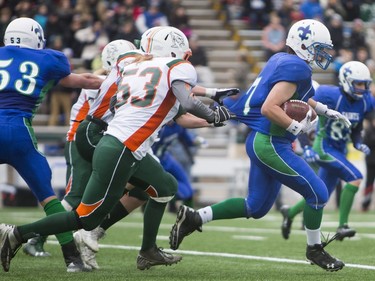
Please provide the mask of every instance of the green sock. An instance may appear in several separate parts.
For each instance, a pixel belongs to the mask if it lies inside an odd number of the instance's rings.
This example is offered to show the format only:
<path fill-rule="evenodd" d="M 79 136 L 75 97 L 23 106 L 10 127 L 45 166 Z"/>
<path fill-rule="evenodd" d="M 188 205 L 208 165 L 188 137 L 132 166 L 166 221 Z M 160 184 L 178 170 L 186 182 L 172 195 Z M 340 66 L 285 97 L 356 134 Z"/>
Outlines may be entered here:
<path fill-rule="evenodd" d="M 147 203 L 146 207 L 144 211 L 144 226 L 142 244 L 141 249 L 142 251 L 147 250 L 153 247 L 156 243 L 156 238 L 159 228 L 167 203 L 159 203 L 153 200 L 154 199 L 149 199 Z"/>
<path fill-rule="evenodd" d="M 23 242 L 25 242 L 30 238 L 38 236 L 38 235 L 45 236 L 57 233 L 61 233 L 55 236 L 60 238 L 59 242 L 61 246 L 65 245 L 73 241 L 73 238 L 71 230 L 76 230 L 80 228 L 80 226 L 74 211 L 66 212 L 64 208 L 62 212 L 49 215 L 33 223 L 27 224 L 20 226 L 16 226 L 22 238 Z M 68 237 L 72 237 L 70 241 L 68 241 Z M 67 235 L 64 235 L 64 232 L 67 232 Z"/>
<path fill-rule="evenodd" d="M 306 207 L 306 203 L 305 199 L 302 199 L 293 206 L 290 207 L 288 212 L 288 216 L 291 220 L 292 219 L 298 214 L 304 211 L 305 205 Z"/>
<path fill-rule="evenodd" d="M 62 206 L 61 202 L 57 199 L 53 199 L 44 206 L 44 210 L 47 216 L 57 213 L 66 212 L 65 208 Z M 55 235 L 60 245 L 63 245 L 73 240 L 73 234 L 70 230 L 69 232 L 66 232 L 58 234 Z"/>
<path fill-rule="evenodd" d="M 107 217 L 106 215 L 106 217 L 100 225 L 100 227 L 101 227 L 106 230 L 112 226 L 114 224 L 120 220 L 128 215 L 129 213 L 126 209 L 122 204 L 121 202 L 118 202 L 115 206 L 111 211 Z"/>
<path fill-rule="evenodd" d="M 193 197 L 191 197 L 183 201 L 183 204 L 189 207 L 194 208 L 193 199 Z"/>
<path fill-rule="evenodd" d="M 303 215 L 304 215 L 304 223 L 307 229 L 314 230 L 319 229 L 321 224 L 323 213 L 323 208 L 317 210 L 306 204 Z"/>
<path fill-rule="evenodd" d="M 358 187 L 351 184 L 347 183 L 344 187 L 341 192 L 340 200 L 339 217 L 339 227 L 343 226 L 343 225 L 348 223 L 348 219 L 350 211 L 351 210 L 355 195 L 358 190 Z"/>
<path fill-rule="evenodd" d="M 211 206 L 213 214 L 213 220 L 227 219 L 247 217 L 246 207 L 246 203 L 244 198 L 231 198 L 213 205 Z"/>

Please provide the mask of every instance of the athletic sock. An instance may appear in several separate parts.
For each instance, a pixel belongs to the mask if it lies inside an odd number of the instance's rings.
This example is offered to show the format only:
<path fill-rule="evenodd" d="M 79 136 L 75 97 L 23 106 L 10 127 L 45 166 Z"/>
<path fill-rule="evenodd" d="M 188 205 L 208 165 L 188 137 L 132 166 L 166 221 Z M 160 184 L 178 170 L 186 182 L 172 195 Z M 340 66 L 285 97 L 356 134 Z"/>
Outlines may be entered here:
<path fill-rule="evenodd" d="M 306 203 L 305 199 L 302 199 L 294 205 L 290 207 L 288 212 L 288 216 L 290 219 L 294 219 L 295 216 L 300 213 L 303 212 L 306 205 Z"/>
<path fill-rule="evenodd" d="M 358 190 L 358 187 L 351 184 L 347 183 L 341 192 L 340 200 L 339 217 L 339 227 L 343 226 L 343 225 L 348 223 L 348 220 L 349 214 L 351 210 L 355 195 Z"/>
<path fill-rule="evenodd" d="M 144 213 L 144 226 L 142 242 L 141 250 L 144 251 L 150 249 L 156 245 L 156 237 L 159 229 L 160 223 L 164 213 L 167 203 L 159 203 L 153 200 L 154 199 L 149 199 L 146 206 Z"/>
<path fill-rule="evenodd" d="M 213 205 L 211 206 L 213 215 L 213 220 L 227 219 L 238 218 L 247 217 L 246 206 L 246 200 L 243 198 L 231 198 Z"/>
<path fill-rule="evenodd" d="M 106 230 L 111 227 L 111 226 L 125 217 L 130 213 L 126 210 L 126 209 L 122 204 L 121 202 L 118 202 L 115 206 L 111 211 L 107 217 L 106 215 L 106 217 L 100 225 L 104 230 Z"/>
<path fill-rule="evenodd" d="M 44 206 L 44 210 L 47 216 L 57 213 L 66 212 L 66 210 L 58 199 L 53 199 Z M 55 235 L 60 245 L 63 245 L 68 243 L 72 241 L 73 239 L 73 234 L 70 230 L 69 232 L 65 232 L 58 234 Z"/>
<path fill-rule="evenodd" d="M 315 230 L 320 228 L 323 214 L 323 208 L 317 210 L 306 204 L 303 215 L 304 215 L 304 223 L 306 228 L 310 230 Z"/>

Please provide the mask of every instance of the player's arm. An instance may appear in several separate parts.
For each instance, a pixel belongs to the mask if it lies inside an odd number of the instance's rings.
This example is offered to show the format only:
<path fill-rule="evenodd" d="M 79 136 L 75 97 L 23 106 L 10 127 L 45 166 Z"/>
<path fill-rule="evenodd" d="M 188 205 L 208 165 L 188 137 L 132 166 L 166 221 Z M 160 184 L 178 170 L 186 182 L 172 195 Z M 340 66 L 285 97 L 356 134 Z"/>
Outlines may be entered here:
<path fill-rule="evenodd" d="M 297 85 L 289 82 L 282 81 L 275 84 L 271 90 L 262 106 L 261 111 L 262 115 L 268 118 L 271 122 L 275 123 L 284 128 L 288 128 L 292 123 L 293 119 L 288 116 L 281 107 L 282 104 L 291 98 L 297 89 Z"/>
<path fill-rule="evenodd" d="M 212 124 L 210 124 L 204 119 L 198 117 L 194 115 L 189 113 L 186 113 L 181 115 L 177 118 L 175 120 L 176 123 L 185 128 L 195 128 L 212 127 Z"/>
<path fill-rule="evenodd" d="M 72 88 L 96 89 L 99 89 L 100 86 L 103 81 L 103 79 L 96 75 L 90 73 L 86 73 L 78 74 L 72 73 L 67 76 L 59 81 L 59 84 L 65 87 Z"/>
<path fill-rule="evenodd" d="M 236 95 L 241 91 L 237 88 L 207 88 L 197 85 L 192 89 L 193 94 L 197 96 L 207 97 L 217 102 L 218 104 L 223 105 L 223 99 L 231 96 Z"/>
<path fill-rule="evenodd" d="M 218 125 L 225 121 L 229 120 L 232 117 L 228 110 L 224 107 L 219 107 L 215 110 L 213 110 L 203 103 L 203 102 L 196 98 L 191 94 L 192 90 L 192 86 L 185 82 L 180 80 L 176 80 L 172 82 L 172 90 L 174 94 L 181 104 L 184 109 L 194 115 L 203 119 L 207 120 L 208 123 L 213 123 L 216 125 Z"/>

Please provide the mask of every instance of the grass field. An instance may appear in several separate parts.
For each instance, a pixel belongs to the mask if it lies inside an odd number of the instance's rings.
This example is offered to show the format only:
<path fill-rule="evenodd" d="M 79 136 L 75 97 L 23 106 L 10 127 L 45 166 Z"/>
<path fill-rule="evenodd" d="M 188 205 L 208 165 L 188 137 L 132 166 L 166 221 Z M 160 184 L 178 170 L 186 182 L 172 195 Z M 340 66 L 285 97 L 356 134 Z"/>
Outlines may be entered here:
<path fill-rule="evenodd" d="M 177 253 L 183 255 L 183 261 L 170 267 L 159 266 L 143 271 L 137 270 L 135 263 L 141 241 L 142 229 L 142 214 L 137 211 L 110 229 L 104 239 L 100 241 L 100 251 L 96 257 L 101 269 L 90 273 L 66 273 L 61 251 L 54 237 L 49 237 L 45 249 L 52 253 L 52 257 L 44 258 L 35 258 L 27 256 L 21 250 L 12 261 L 9 273 L 0 272 L 0 280 L 49 280 L 54 281 L 71 279 L 83 281 L 110 280 L 254 280 L 301 280 L 308 281 L 327 280 L 331 281 L 356 280 L 375 280 L 375 214 L 354 212 L 351 216 L 351 226 L 359 231 L 354 238 L 342 242 L 334 241 L 326 248 L 328 252 L 344 261 L 347 265 L 343 270 L 331 273 L 309 264 L 305 259 L 305 233 L 301 229 L 301 218 L 295 218 L 291 238 L 285 242 L 281 236 L 280 231 L 281 215 L 272 210 L 267 216 L 260 220 L 248 220 L 242 219 L 217 221 L 204 225 L 202 233 L 194 233 L 185 239 Z M 40 208 L 20 208 L 8 207 L 0 210 L 0 222 L 19 224 L 30 222 L 45 215 Z M 175 218 L 172 214 L 166 213 L 159 231 L 158 246 L 168 249 L 168 235 Z M 324 216 L 323 231 L 325 235 L 334 233 L 338 216 L 337 211 L 327 211 Z"/>

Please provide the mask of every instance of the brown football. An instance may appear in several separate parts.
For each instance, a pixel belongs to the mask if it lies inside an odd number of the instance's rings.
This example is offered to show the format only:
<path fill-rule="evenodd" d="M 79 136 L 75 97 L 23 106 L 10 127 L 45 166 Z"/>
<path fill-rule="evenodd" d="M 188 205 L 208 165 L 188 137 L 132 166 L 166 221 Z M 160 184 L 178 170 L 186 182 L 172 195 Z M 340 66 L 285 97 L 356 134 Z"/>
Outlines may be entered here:
<path fill-rule="evenodd" d="M 311 108 L 311 106 L 305 102 L 300 100 L 290 100 L 281 105 L 281 107 L 289 117 L 299 122 L 301 122 L 305 117 L 307 113 L 310 108 L 312 109 L 312 117 L 311 120 L 314 120 L 317 116 L 315 110 Z"/>

